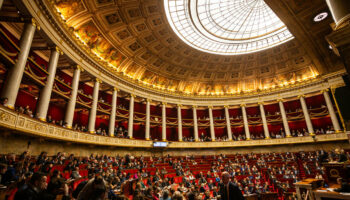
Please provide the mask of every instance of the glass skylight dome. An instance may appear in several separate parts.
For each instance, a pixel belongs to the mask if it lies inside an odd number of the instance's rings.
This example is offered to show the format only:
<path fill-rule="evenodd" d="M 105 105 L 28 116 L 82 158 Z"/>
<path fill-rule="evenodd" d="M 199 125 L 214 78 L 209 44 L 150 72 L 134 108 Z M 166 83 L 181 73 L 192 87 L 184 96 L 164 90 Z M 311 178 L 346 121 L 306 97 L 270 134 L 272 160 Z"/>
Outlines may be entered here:
<path fill-rule="evenodd" d="M 225 55 L 234 55 L 250 53 L 270 48 L 288 41 L 294 38 L 285 25 L 276 15 L 266 3 L 262 0 L 164 0 L 164 6 L 168 20 L 172 28 L 179 37 L 187 44 L 199 50 L 210 53 Z"/>

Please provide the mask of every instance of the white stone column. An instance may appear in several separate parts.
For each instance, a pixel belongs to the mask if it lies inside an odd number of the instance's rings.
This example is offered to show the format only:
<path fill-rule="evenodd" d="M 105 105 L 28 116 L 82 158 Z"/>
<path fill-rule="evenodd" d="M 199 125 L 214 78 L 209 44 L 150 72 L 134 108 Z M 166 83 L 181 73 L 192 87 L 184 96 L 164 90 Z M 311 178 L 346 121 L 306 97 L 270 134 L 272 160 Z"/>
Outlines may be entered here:
<path fill-rule="evenodd" d="M 229 141 L 232 141 L 232 132 L 230 118 L 229 113 L 228 106 L 224 106 L 225 110 L 225 114 L 226 124 L 228 137 Z"/>
<path fill-rule="evenodd" d="M 306 123 L 308 131 L 310 135 L 314 135 L 314 131 L 312 123 L 308 110 L 304 97 L 304 95 L 301 95 L 299 96 L 302 108 Z"/>
<path fill-rule="evenodd" d="M 79 88 L 80 72 L 83 71 L 84 71 L 83 68 L 78 65 L 77 65 L 74 72 L 72 82 L 71 88 L 72 87 L 71 95 L 69 101 L 67 105 L 65 116 L 65 120 L 67 127 L 68 128 L 72 128 L 76 103 L 78 88 Z"/>
<path fill-rule="evenodd" d="M 93 94 L 93 96 L 90 113 L 89 114 L 88 131 L 91 133 L 95 133 L 95 124 L 96 120 L 97 106 L 98 102 L 99 90 L 100 83 L 102 83 L 101 80 L 100 80 L 96 78 L 94 85 Z"/>
<path fill-rule="evenodd" d="M 333 105 L 328 93 L 328 89 L 326 90 L 322 90 L 321 92 L 323 93 L 328 110 L 330 115 L 333 127 L 336 133 L 341 132 L 341 129 L 335 112 L 334 109 Z"/>
<path fill-rule="evenodd" d="M 1 10 L 4 0 L 0 0 L 0 10 Z"/>
<path fill-rule="evenodd" d="M 280 99 L 278 100 L 281 114 L 283 123 L 284 129 L 286 136 L 287 137 L 291 137 L 291 135 L 288 122 L 287 117 L 283 103 L 283 101 L 284 100 Z"/>
<path fill-rule="evenodd" d="M 210 128 L 211 140 L 214 141 L 215 141 L 215 134 L 214 123 L 212 111 L 213 107 L 211 106 L 208 107 L 209 116 L 210 124 Z"/>
<path fill-rule="evenodd" d="M 52 90 L 52 89 L 55 79 L 56 72 L 59 56 L 61 52 L 58 47 L 51 49 L 51 52 L 48 69 L 48 74 L 45 86 L 44 86 L 40 92 L 40 96 L 38 102 L 38 106 L 36 112 L 36 117 L 42 121 L 46 121 L 46 118 L 49 106 Z"/>
<path fill-rule="evenodd" d="M 112 98 L 111 111 L 109 121 L 109 136 L 114 136 L 115 127 L 116 113 L 117 101 L 117 97 L 118 89 L 114 87 L 113 90 Z"/>
<path fill-rule="evenodd" d="M 337 26 L 338 26 L 345 22 L 350 20 L 350 7 L 349 0 L 326 0 L 328 6 L 330 10 L 334 20 Z"/>
<path fill-rule="evenodd" d="M 195 141 L 199 141 L 198 134 L 198 127 L 197 112 L 197 106 L 193 106 L 193 115 L 194 131 L 194 137 Z"/>
<path fill-rule="evenodd" d="M 149 99 L 145 100 L 147 101 L 146 104 L 146 120 L 145 124 L 146 122 L 145 127 L 145 138 L 146 140 L 150 140 L 150 104 L 151 100 Z"/>
<path fill-rule="evenodd" d="M 268 127 L 265 113 L 264 108 L 264 104 L 263 102 L 259 102 L 260 111 L 263 124 L 264 131 L 265 137 L 265 139 L 270 139 L 270 137 Z"/>
<path fill-rule="evenodd" d="M 178 141 L 183 141 L 182 130 L 182 119 L 181 106 L 179 103 L 177 106 L 178 125 Z"/>
<path fill-rule="evenodd" d="M 166 141 L 167 140 L 166 137 L 166 102 L 162 102 L 162 141 Z"/>
<path fill-rule="evenodd" d="M 33 21 L 34 22 L 25 24 L 24 29 L 21 36 L 19 48 L 20 48 L 20 51 L 18 55 L 17 60 L 14 66 L 10 67 L 7 77 L 4 84 L 2 93 L 1 97 L 3 98 L 7 98 L 7 102 L 5 106 L 10 107 L 8 108 L 14 109 L 15 104 L 19 89 L 23 75 L 28 56 L 31 46 L 35 31 L 36 27 L 36 23 L 34 19 Z"/>
<path fill-rule="evenodd" d="M 251 139 L 250 134 L 248 120 L 245 107 L 246 105 L 244 104 L 239 105 L 241 106 L 242 113 L 243 117 L 244 127 L 246 136 L 246 140 L 250 140 Z"/>
<path fill-rule="evenodd" d="M 130 139 L 133 139 L 133 128 L 134 112 L 134 100 L 135 96 L 134 94 L 130 94 L 129 109 L 129 114 L 128 131 L 128 135 Z"/>

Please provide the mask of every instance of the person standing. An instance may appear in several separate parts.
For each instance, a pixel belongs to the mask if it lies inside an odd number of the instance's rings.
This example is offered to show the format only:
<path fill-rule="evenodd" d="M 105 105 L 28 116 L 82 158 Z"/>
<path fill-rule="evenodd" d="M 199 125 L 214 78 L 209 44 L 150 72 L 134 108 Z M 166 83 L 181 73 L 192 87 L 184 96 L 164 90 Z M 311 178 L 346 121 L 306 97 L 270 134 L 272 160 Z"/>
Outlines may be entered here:
<path fill-rule="evenodd" d="M 220 185 L 220 190 L 221 200 L 244 200 L 244 198 L 240 189 L 230 181 L 230 177 L 229 173 L 225 171 L 225 172 L 222 173 L 222 182 Z"/>

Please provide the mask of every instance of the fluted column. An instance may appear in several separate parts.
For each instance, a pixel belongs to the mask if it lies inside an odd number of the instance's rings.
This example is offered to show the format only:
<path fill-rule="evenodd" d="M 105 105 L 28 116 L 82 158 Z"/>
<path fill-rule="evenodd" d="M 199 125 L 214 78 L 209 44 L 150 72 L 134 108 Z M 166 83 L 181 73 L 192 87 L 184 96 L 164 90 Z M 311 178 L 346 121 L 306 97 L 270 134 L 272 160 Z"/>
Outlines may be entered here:
<path fill-rule="evenodd" d="M 165 141 L 166 141 L 166 102 L 162 102 L 162 140 Z"/>
<path fill-rule="evenodd" d="M 232 132 L 230 118 L 229 113 L 228 106 L 224 106 L 225 110 L 225 114 L 226 124 L 228 137 L 229 141 L 232 141 Z"/>
<path fill-rule="evenodd" d="M 36 117 L 42 121 L 46 121 L 46 117 L 48 110 L 49 105 L 53 86 L 55 78 L 57 66 L 60 53 L 60 50 L 56 47 L 51 50 L 51 52 L 48 69 L 48 74 L 45 86 L 44 86 L 40 92 L 40 95 L 39 100 L 37 105 L 38 105 L 36 112 Z"/>
<path fill-rule="evenodd" d="M 330 10 L 334 20 L 337 26 L 338 26 L 345 22 L 350 20 L 350 5 L 348 0 L 326 0 L 328 6 Z"/>
<path fill-rule="evenodd" d="M 88 131 L 91 133 L 95 133 L 95 124 L 96 120 L 97 106 L 98 102 L 99 90 L 100 83 L 102 83 L 101 80 L 100 80 L 96 78 L 94 85 L 92 100 L 91 109 L 89 114 Z"/>
<path fill-rule="evenodd" d="M 270 139 L 270 137 L 268 127 L 265 113 L 264 109 L 264 105 L 263 102 L 259 102 L 259 104 L 260 112 L 263 124 L 264 131 L 265 137 L 265 139 Z"/>
<path fill-rule="evenodd" d="M 340 132 L 341 130 L 336 114 L 334 110 L 334 108 L 328 93 L 328 89 L 326 90 L 322 90 L 321 92 L 323 93 L 326 103 L 331 119 L 333 127 L 336 133 Z"/>
<path fill-rule="evenodd" d="M 246 140 L 250 140 L 251 136 L 250 138 L 250 134 L 248 120 L 245 107 L 246 105 L 244 104 L 239 105 L 241 106 L 242 113 L 243 117 L 244 127 L 246 136 Z"/>
<path fill-rule="evenodd" d="M 290 129 L 289 126 L 288 122 L 287 117 L 283 103 L 283 101 L 284 100 L 280 99 L 278 100 L 281 114 L 284 128 L 286 136 L 287 137 L 291 137 Z"/>
<path fill-rule="evenodd" d="M 134 112 L 134 101 L 135 95 L 133 94 L 130 95 L 129 110 L 129 115 L 128 130 L 128 135 L 131 140 L 133 137 L 133 128 Z"/>
<path fill-rule="evenodd" d="M 28 54 L 29 54 L 36 27 L 36 23 L 34 19 L 33 18 L 32 23 L 29 23 L 25 24 L 21 37 L 20 42 L 20 46 L 19 44 L 20 51 L 18 55 L 17 60 L 14 66 L 10 67 L 7 77 L 4 84 L 2 93 L 1 97 L 7 99 L 7 101 L 6 106 L 12 109 L 14 109 L 14 107 L 18 93 L 26 63 L 27 63 Z"/>
<path fill-rule="evenodd" d="M 72 128 L 73 121 L 75 108 L 76 104 L 77 92 L 78 92 L 80 76 L 80 72 L 83 71 L 83 67 L 82 69 L 79 65 L 77 65 L 74 72 L 72 82 L 72 88 L 71 95 L 69 101 L 67 105 L 65 116 L 65 120 L 67 127 L 68 128 Z"/>
<path fill-rule="evenodd" d="M 146 140 L 150 140 L 150 104 L 151 100 L 149 99 L 145 100 L 147 101 L 146 104 L 146 120 L 145 124 L 146 122 L 145 127 L 145 138 Z"/>
<path fill-rule="evenodd" d="M 195 141 L 199 141 L 198 136 L 198 127 L 197 112 L 197 106 L 193 106 L 193 115 L 194 131 L 194 137 Z"/>
<path fill-rule="evenodd" d="M 109 121 L 109 134 L 110 136 L 114 136 L 115 126 L 116 113 L 117 101 L 117 97 L 118 89 L 114 87 L 112 96 L 112 100 L 111 111 Z"/>
<path fill-rule="evenodd" d="M 214 123 L 212 111 L 213 107 L 211 106 L 207 107 L 209 108 L 209 112 L 210 128 L 211 140 L 214 141 L 215 141 L 215 134 Z"/>
<path fill-rule="evenodd" d="M 304 95 L 301 95 L 299 96 L 302 108 L 306 123 L 308 131 L 310 135 L 314 135 L 314 131 L 312 123 L 308 110 L 304 97 Z"/>
<path fill-rule="evenodd" d="M 177 106 L 178 125 L 178 140 L 181 141 L 183 140 L 182 131 L 182 119 L 181 106 L 179 103 Z"/>

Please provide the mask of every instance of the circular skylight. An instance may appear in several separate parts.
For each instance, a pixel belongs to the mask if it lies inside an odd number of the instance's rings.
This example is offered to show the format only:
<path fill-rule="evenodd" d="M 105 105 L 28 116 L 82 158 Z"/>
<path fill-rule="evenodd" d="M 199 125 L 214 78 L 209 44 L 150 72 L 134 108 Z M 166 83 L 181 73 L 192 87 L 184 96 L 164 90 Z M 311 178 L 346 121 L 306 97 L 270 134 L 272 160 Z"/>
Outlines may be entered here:
<path fill-rule="evenodd" d="M 233 55 L 244 54 L 264 50 L 288 41 L 294 38 L 282 21 L 276 15 L 263 0 L 164 0 L 166 15 L 171 26 L 177 35 L 187 44 L 199 50 L 210 53 L 226 55 Z"/>

